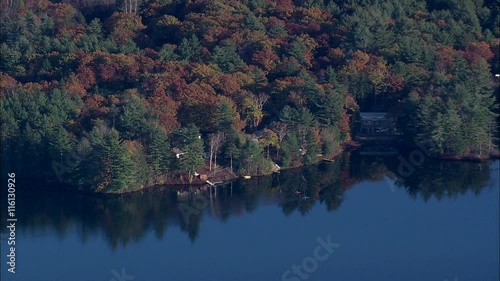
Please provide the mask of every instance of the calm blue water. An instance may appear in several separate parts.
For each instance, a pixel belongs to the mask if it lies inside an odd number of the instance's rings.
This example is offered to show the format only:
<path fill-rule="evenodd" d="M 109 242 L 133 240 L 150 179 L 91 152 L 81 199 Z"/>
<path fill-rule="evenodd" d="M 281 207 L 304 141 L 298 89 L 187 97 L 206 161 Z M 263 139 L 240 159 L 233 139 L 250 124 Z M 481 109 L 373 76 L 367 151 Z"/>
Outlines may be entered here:
<path fill-rule="evenodd" d="M 16 251 L 16 275 L 6 272 L 6 230 L 2 227 L 2 280 L 101 280 L 105 281 L 174 280 L 322 280 L 357 281 L 362 280 L 499 281 L 499 162 L 481 165 L 468 163 L 434 163 L 409 178 L 398 177 L 391 160 L 348 158 L 338 163 L 283 173 L 279 176 L 234 183 L 232 187 L 219 187 L 211 200 L 209 190 L 202 191 L 198 197 L 177 198 L 176 191 L 169 188 L 121 197 L 109 198 L 55 191 L 18 191 L 18 221 Z M 323 248 L 317 239 L 329 240 L 336 245 L 330 254 Z M 195 211 L 187 221 L 180 210 L 181 205 Z M 302 199 L 294 194 L 296 190 L 312 198 Z M 316 248 L 322 259 L 313 258 Z M 293 265 L 300 266 L 300 272 L 294 270 Z M 2 214 L 3 226 L 7 218 Z"/>

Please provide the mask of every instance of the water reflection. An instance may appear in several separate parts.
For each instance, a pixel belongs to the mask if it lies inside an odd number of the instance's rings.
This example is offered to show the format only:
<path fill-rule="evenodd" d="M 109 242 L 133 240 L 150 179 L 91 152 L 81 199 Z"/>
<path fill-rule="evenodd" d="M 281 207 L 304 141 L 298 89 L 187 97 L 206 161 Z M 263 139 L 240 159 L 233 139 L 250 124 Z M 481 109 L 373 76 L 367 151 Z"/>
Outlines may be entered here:
<path fill-rule="evenodd" d="M 250 213 L 263 205 L 275 205 L 280 207 L 284 215 L 289 215 L 295 212 L 305 215 L 316 205 L 324 205 L 329 212 L 340 208 L 344 199 L 344 193 L 358 183 L 365 181 L 394 183 L 395 188 L 405 189 L 410 196 L 427 200 L 433 196 L 439 200 L 446 197 L 453 198 L 470 191 L 476 194 L 491 185 L 489 181 L 491 177 L 490 163 L 445 162 L 428 159 L 411 174 L 404 177 L 399 174 L 398 169 L 400 162 L 397 157 L 363 156 L 346 153 L 334 163 L 325 163 L 300 169 L 283 171 L 278 175 L 243 180 L 215 188 L 206 187 L 188 188 L 161 187 L 123 196 L 106 197 L 70 192 L 62 192 L 54 186 L 42 187 L 38 183 L 20 182 L 17 193 L 19 203 L 17 209 L 19 230 L 27 236 L 38 235 L 53 231 L 62 237 L 73 227 L 77 228 L 83 242 L 95 235 L 103 235 L 113 249 L 141 239 L 152 230 L 160 240 L 167 234 L 169 227 L 178 227 L 188 235 L 193 243 L 199 235 L 201 222 L 208 218 L 226 221 L 233 217 Z M 5 213 L 2 213 L 2 221 L 6 220 Z"/>

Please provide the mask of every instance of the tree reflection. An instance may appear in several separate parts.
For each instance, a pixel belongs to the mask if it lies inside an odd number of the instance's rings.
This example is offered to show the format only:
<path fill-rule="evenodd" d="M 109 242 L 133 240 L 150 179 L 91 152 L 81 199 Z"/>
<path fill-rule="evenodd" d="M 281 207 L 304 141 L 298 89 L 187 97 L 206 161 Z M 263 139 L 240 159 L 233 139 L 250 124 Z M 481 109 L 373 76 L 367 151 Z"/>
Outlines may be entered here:
<path fill-rule="evenodd" d="M 95 235 L 103 235 L 112 249 L 143 239 L 150 232 L 160 239 L 164 238 L 168 227 L 177 228 L 186 233 L 191 241 L 194 242 L 200 234 L 201 221 L 208 218 L 223 221 L 252 212 L 261 206 L 271 204 L 280 206 L 284 215 L 289 215 L 295 212 L 306 216 L 315 205 L 324 205 L 330 212 L 338 209 L 342 204 L 345 192 L 360 182 L 381 182 L 388 178 L 393 179 L 396 187 L 406 190 L 411 197 L 420 198 L 426 201 L 433 197 L 439 200 L 446 198 L 455 198 L 470 191 L 474 194 L 480 193 L 488 184 L 490 177 L 490 163 L 445 162 L 428 159 L 405 178 L 398 173 L 400 162 L 396 156 L 388 157 L 376 157 L 345 153 L 333 163 L 324 163 L 299 169 L 281 171 L 280 174 L 237 181 L 217 188 L 205 186 L 201 187 L 160 187 L 122 196 L 106 196 L 69 192 L 54 186 L 42 186 L 38 183 L 25 182 L 20 181 L 17 196 L 22 203 L 16 207 L 20 232 L 29 235 L 41 235 L 52 230 L 62 237 L 75 229 L 83 242 Z M 2 220 L 6 220 L 6 214 L 2 212 Z M 181 210 L 190 210 L 187 214 Z"/>
<path fill-rule="evenodd" d="M 490 172 L 489 165 L 484 163 L 441 162 L 437 161 L 430 161 L 427 165 L 416 168 L 414 174 L 409 177 L 398 177 L 395 183 L 400 187 L 405 188 L 410 196 L 415 197 L 421 196 L 426 201 L 434 196 L 438 201 L 445 197 L 450 198 L 455 198 L 470 191 L 474 194 L 479 194 L 482 189 L 487 186 L 490 178 Z"/>

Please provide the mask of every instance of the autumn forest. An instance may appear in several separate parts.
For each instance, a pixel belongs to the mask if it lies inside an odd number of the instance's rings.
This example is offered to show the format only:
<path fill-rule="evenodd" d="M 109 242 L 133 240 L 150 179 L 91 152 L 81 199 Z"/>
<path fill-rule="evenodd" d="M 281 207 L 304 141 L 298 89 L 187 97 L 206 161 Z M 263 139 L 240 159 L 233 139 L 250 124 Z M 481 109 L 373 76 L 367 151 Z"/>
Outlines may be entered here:
<path fill-rule="evenodd" d="M 338 154 L 352 138 L 360 112 L 389 112 L 396 118 L 401 137 L 408 145 L 421 141 L 433 141 L 435 155 L 487 155 L 498 149 L 499 84 L 500 28 L 499 0 L 293 0 L 60 0 L 1 0 L 1 18 L 0 73 L 2 165 L 36 178 L 62 181 L 83 190 L 102 192 L 122 192 L 160 183 L 193 181 L 195 171 L 225 169 L 236 175 L 260 175 L 272 172 L 276 164 L 284 168 L 317 163 L 319 155 L 328 158 Z"/>

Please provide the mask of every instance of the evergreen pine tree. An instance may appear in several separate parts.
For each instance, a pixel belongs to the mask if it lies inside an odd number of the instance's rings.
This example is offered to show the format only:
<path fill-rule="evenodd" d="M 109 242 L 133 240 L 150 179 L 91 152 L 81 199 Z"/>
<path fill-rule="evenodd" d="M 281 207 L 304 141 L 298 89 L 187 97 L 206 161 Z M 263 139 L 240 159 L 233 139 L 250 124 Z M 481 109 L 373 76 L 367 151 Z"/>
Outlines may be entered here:
<path fill-rule="evenodd" d="M 217 46 L 214 49 L 212 57 L 213 61 L 218 65 L 223 72 L 227 73 L 231 73 L 235 71 L 239 66 L 243 65 L 243 62 L 237 52 L 236 48 L 232 42 L 227 40 L 222 43 L 221 47 Z"/>
<path fill-rule="evenodd" d="M 169 170 L 171 154 L 170 145 L 168 138 L 166 134 L 162 129 L 158 128 L 153 128 L 150 134 L 150 138 L 148 148 L 148 161 L 153 169 L 153 175 L 156 181 L 158 176 L 165 173 Z"/>

